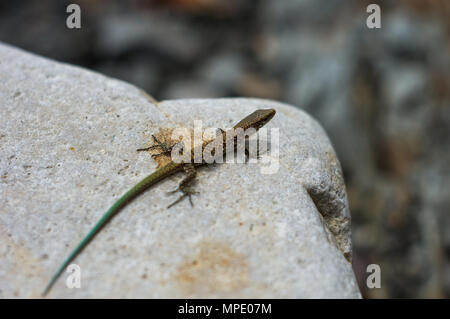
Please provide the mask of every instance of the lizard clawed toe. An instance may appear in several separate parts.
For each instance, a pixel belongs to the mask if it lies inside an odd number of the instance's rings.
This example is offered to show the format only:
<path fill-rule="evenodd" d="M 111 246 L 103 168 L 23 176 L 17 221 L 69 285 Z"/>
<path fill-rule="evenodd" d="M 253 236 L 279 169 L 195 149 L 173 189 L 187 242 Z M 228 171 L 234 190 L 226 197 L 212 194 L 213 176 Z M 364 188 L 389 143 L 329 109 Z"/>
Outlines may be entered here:
<path fill-rule="evenodd" d="M 198 193 L 200 192 L 196 192 L 193 188 L 189 187 L 178 187 L 178 188 L 172 191 L 169 191 L 168 194 L 172 194 L 176 192 L 181 191 L 183 194 L 176 200 L 167 207 L 168 208 L 170 208 L 178 203 L 187 196 L 192 207 L 194 206 L 192 199 L 192 195 L 200 194 Z"/>
<path fill-rule="evenodd" d="M 148 151 L 157 147 L 159 147 L 159 145 L 154 145 L 149 147 L 137 149 L 136 151 L 139 152 L 144 151 Z"/>

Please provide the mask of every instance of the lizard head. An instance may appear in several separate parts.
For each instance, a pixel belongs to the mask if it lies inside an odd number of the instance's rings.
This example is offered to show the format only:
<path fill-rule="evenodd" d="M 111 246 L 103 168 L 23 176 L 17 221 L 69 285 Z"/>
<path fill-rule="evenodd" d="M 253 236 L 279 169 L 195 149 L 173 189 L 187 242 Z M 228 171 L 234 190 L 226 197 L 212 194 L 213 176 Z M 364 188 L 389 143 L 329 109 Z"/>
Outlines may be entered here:
<path fill-rule="evenodd" d="M 249 118 L 252 117 L 254 125 L 251 125 L 257 130 L 263 126 L 267 123 L 273 118 L 276 113 L 275 109 L 260 109 L 253 112 L 250 116 L 249 114 Z"/>
<path fill-rule="evenodd" d="M 234 126 L 234 129 L 239 128 L 241 128 L 245 130 L 249 128 L 253 128 L 257 130 L 263 126 L 272 119 L 276 112 L 274 109 L 260 109 L 255 111 L 246 117 Z"/>

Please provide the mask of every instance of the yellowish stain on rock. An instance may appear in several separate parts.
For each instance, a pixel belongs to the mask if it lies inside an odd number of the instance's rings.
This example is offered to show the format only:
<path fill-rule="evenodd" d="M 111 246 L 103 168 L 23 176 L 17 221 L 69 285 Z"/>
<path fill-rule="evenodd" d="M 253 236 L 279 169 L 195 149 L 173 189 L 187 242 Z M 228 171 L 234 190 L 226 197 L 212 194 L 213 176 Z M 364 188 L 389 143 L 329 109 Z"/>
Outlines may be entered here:
<path fill-rule="evenodd" d="M 197 254 L 190 257 L 180 264 L 176 275 L 176 279 L 184 296 L 196 297 L 201 296 L 219 296 L 226 297 L 245 288 L 249 285 L 249 267 L 245 256 L 235 251 L 224 243 L 204 241 L 198 245 L 199 251 Z"/>
<path fill-rule="evenodd" d="M 40 263 L 40 260 L 36 259 L 30 251 L 24 245 L 16 243 L 7 234 L 7 230 L 0 226 L 0 240 L 7 248 L 4 252 L 9 256 L 0 256 L 4 261 L 5 268 L 3 270 L 8 273 L 8 279 L 23 277 L 19 279 L 25 284 L 24 280 L 32 280 L 37 277 L 42 273 L 42 269 L 39 267 Z M 14 290 L 13 295 L 4 295 L 8 298 L 16 297 L 27 298 L 36 298 L 40 297 L 40 293 L 34 290 L 25 292 L 20 289 L 20 285 Z"/>

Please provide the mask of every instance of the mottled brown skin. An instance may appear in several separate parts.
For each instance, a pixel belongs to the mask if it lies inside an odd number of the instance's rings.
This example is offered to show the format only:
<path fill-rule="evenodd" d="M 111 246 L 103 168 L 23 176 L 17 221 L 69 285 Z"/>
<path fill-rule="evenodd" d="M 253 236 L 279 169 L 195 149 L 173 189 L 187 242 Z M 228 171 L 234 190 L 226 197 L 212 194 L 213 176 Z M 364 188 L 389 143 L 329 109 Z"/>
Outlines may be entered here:
<path fill-rule="evenodd" d="M 185 162 L 177 163 L 172 161 L 161 167 L 138 183 L 116 201 L 66 259 L 54 275 L 46 287 L 42 294 L 44 296 L 48 293 L 64 270 L 70 263 L 87 245 L 94 237 L 106 224 L 110 219 L 132 200 L 149 188 L 164 179 L 180 171 L 184 170 L 187 174 L 178 187 L 174 192 L 180 191 L 184 194 L 168 207 L 169 208 L 181 201 L 184 197 L 188 197 L 192 206 L 191 195 L 196 193 L 187 185 L 196 177 L 195 166 L 206 164 L 205 162 L 198 163 L 194 163 L 194 150 L 192 150 L 191 158 L 193 162 L 183 163 Z M 231 131 L 221 131 L 220 135 L 215 138 L 223 138 L 224 151 L 226 148 L 226 142 L 232 140 L 235 144 L 237 139 L 234 130 L 239 129 L 246 130 L 252 128 L 256 131 L 272 119 L 276 112 L 274 109 L 260 109 L 250 114 L 235 125 Z M 168 153 L 171 148 L 154 138 L 161 148 L 164 153 Z M 216 139 L 210 141 L 201 145 L 202 151 L 210 143 Z M 230 133 L 234 135 L 226 135 Z"/>

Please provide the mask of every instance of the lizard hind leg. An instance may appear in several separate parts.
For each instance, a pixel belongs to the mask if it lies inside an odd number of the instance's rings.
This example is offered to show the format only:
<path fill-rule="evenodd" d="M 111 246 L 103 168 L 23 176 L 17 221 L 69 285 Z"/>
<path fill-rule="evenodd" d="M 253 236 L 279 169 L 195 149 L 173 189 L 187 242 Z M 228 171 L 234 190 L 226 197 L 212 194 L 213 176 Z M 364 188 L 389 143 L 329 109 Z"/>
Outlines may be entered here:
<path fill-rule="evenodd" d="M 152 133 L 152 137 L 154 141 L 156 144 L 146 148 L 137 149 L 138 152 L 143 151 L 148 151 L 156 148 L 160 148 L 161 150 L 161 152 L 157 154 L 154 154 L 150 155 L 154 158 L 163 155 L 170 155 L 170 152 L 171 154 L 173 148 L 177 143 L 174 144 L 170 146 L 168 145 L 167 140 L 165 140 L 162 142 L 154 135 Z"/>
<path fill-rule="evenodd" d="M 192 195 L 196 194 L 200 194 L 193 189 L 194 188 L 187 186 L 195 179 L 196 175 L 196 171 L 195 168 L 193 164 L 187 164 L 183 166 L 183 168 L 187 175 L 186 176 L 180 183 L 177 189 L 174 190 L 169 192 L 170 194 L 173 193 L 180 191 L 182 192 L 182 194 L 177 200 L 170 204 L 167 208 L 170 208 L 178 203 L 187 196 L 192 207 L 193 206 Z"/>

